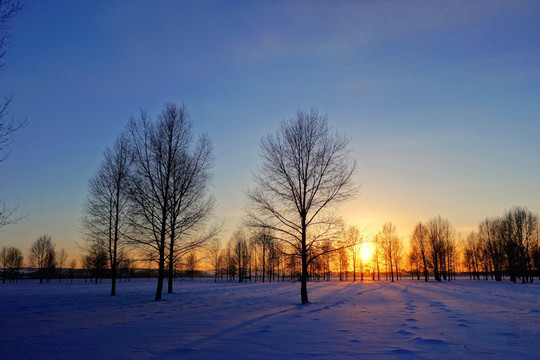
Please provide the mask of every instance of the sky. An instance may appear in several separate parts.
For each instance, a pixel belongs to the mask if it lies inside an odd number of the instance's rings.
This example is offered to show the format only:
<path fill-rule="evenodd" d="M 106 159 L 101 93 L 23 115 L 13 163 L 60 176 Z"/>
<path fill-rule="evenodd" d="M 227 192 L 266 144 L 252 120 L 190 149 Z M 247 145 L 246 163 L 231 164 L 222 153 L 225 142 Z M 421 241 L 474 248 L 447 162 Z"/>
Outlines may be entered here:
<path fill-rule="evenodd" d="M 362 187 L 359 196 L 340 207 L 347 223 L 375 233 L 385 221 L 392 221 L 405 242 L 416 223 L 438 215 L 449 219 L 459 232 L 467 233 L 486 217 L 499 216 L 514 205 L 525 206 L 535 213 L 540 213 L 540 3 L 536 1 L 273 1 L 263 2 L 233 1 L 27 1 L 24 9 L 12 23 L 12 36 L 0 75 L 0 94 L 14 96 L 9 110 L 13 119 L 28 119 L 29 125 L 16 133 L 10 157 L 0 165 L 0 198 L 25 218 L 0 230 L 0 246 L 14 245 L 26 251 L 39 236 L 48 233 L 59 248 L 64 247 L 72 257 L 79 252 L 81 205 L 87 193 L 88 181 L 99 167 L 105 148 L 111 145 L 131 117 L 146 109 L 155 118 L 166 102 L 184 103 L 193 117 L 195 134 L 207 133 L 212 141 L 216 158 L 212 191 L 218 201 L 215 216 L 225 221 L 224 241 L 239 224 L 246 201 L 245 191 L 253 186 L 252 175 L 259 163 L 258 150 L 260 138 L 279 129 L 280 122 L 294 116 L 297 110 L 314 106 L 328 115 L 330 126 L 351 137 L 351 153 L 359 168 L 354 181 Z"/>

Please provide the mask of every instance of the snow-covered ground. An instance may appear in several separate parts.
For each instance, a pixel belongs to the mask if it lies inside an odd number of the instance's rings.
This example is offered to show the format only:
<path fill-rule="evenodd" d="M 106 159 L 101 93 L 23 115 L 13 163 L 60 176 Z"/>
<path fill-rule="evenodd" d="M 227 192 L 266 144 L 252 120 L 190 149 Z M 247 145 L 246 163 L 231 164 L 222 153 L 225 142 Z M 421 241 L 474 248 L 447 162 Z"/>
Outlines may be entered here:
<path fill-rule="evenodd" d="M 13 285 L 0 285 L 0 359 L 306 359 L 540 359 L 540 283 L 530 285 L 462 280 L 449 283 L 440 283 L 405 280 L 397 283 L 379 282 L 324 282 L 308 284 L 310 304 L 299 306 L 299 283 L 238 284 L 234 283 L 215 283 L 205 279 L 192 281 L 175 281 L 176 293 L 164 296 L 165 301 L 153 302 L 155 281 L 140 280 L 119 284 L 117 297 L 108 297 L 108 284 L 94 285 L 82 282 L 42 284 L 23 282 Z"/>

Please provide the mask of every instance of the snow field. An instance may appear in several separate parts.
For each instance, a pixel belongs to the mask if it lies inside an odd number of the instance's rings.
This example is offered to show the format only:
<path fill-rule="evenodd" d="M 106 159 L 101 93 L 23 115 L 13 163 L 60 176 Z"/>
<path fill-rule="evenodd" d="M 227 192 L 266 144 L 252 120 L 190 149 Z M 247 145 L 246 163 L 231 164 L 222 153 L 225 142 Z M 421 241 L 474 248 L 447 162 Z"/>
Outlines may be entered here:
<path fill-rule="evenodd" d="M 164 295 L 164 301 L 154 302 L 155 281 L 140 280 L 118 283 L 118 297 L 108 297 L 110 283 L 95 285 L 81 281 L 45 284 L 23 281 L 18 284 L 0 286 L 0 335 L 3 341 L 0 350 L 0 359 L 317 359 L 540 359 L 540 283 L 529 285 L 461 280 L 448 283 L 440 283 L 405 280 L 396 283 L 380 282 L 331 282 L 309 283 L 308 288 L 311 304 L 299 305 L 299 283 L 215 284 L 210 280 L 175 281 L 175 294 Z"/>

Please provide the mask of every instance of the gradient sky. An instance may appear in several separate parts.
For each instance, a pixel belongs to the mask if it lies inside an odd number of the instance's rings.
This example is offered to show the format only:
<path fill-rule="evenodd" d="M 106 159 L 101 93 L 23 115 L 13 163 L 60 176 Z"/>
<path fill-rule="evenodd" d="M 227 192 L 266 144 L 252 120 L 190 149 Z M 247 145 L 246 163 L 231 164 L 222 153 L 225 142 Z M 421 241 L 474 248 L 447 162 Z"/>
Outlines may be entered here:
<path fill-rule="evenodd" d="M 111 145 L 128 120 L 142 108 L 156 116 L 166 101 L 185 102 L 195 123 L 195 131 L 208 133 L 214 144 L 216 159 L 213 190 L 218 202 L 216 215 L 226 220 L 225 240 L 238 223 L 245 203 L 244 191 L 252 185 L 252 172 L 257 168 L 259 138 L 278 129 L 281 120 L 294 116 L 296 110 L 316 106 L 328 115 L 332 126 L 352 136 L 351 147 L 358 166 L 356 180 L 362 189 L 359 197 L 341 208 L 347 222 L 375 231 L 386 221 L 393 221 L 406 241 L 415 223 L 437 215 L 447 217 L 461 232 L 468 232 L 487 216 L 498 216 L 515 204 L 540 213 L 540 2 L 536 1 L 270 1 L 266 2 L 222 1 L 27 1 L 24 11 L 13 21 L 12 38 L 0 75 L 1 93 L 14 95 L 9 114 L 16 119 L 28 119 L 29 125 L 17 133 L 10 158 L 0 165 L 0 199 L 18 207 L 23 220 L 0 231 L 0 246 L 14 245 L 26 251 L 41 234 L 49 234 L 59 247 L 65 247 L 72 256 L 77 252 L 81 204 L 87 192 L 87 184 L 100 164 L 105 147 Z"/>

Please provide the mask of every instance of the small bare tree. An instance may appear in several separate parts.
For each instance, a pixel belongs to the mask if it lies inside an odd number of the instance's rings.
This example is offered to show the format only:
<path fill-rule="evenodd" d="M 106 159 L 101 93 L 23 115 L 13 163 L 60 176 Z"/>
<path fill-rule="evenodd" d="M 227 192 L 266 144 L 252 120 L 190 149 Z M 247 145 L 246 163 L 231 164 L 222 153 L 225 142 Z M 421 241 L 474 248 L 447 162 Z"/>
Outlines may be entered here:
<path fill-rule="evenodd" d="M 395 277 L 394 276 L 398 277 L 398 264 L 400 256 L 401 247 L 401 243 L 396 231 L 395 225 L 389 222 L 384 224 L 382 229 L 377 236 L 380 243 L 381 248 L 385 261 L 387 268 L 390 272 L 391 277 L 391 281 L 394 282 Z"/>
<path fill-rule="evenodd" d="M 193 280 L 195 275 L 196 270 L 199 259 L 195 251 L 193 251 L 186 255 L 186 261 L 185 265 L 187 276 L 191 279 L 189 280 Z"/>
<path fill-rule="evenodd" d="M 334 206 L 349 199 L 356 194 L 357 190 L 352 181 L 357 164 L 351 160 L 348 148 L 349 138 L 340 134 L 329 127 L 326 115 L 320 115 L 317 109 L 313 108 L 308 112 L 298 111 L 296 117 L 283 122 L 277 133 L 266 136 L 260 141 L 260 150 L 261 164 L 254 178 L 257 187 L 247 192 L 249 203 L 246 213 L 248 225 L 258 228 L 265 228 L 273 231 L 277 240 L 290 246 L 301 258 L 301 303 L 308 303 L 307 283 L 308 279 L 308 267 L 310 263 L 331 249 L 323 249 L 320 245 L 328 239 L 337 238 L 340 225 L 332 211 Z"/>
<path fill-rule="evenodd" d="M 9 283 L 14 283 L 16 282 L 21 268 L 23 264 L 23 256 L 21 250 L 15 247 L 12 246 L 8 247 L 3 247 L 0 253 L 0 261 L 2 264 L 3 270 L 2 283 L 4 283 L 6 278 L 9 280 Z"/>
<path fill-rule="evenodd" d="M 64 248 L 63 248 L 58 252 L 57 257 L 57 265 L 58 270 L 59 282 L 61 282 L 63 276 L 63 272 L 65 269 L 66 264 L 67 266 L 67 254 Z"/>
<path fill-rule="evenodd" d="M 72 259 L 69 265 L 69 272 L 70 282 L 73 282 L 74 276 L 75 278 L 75 273 L 77 265 L 77 261 L 76 259 Z"/>
<path fill-rule="evenodd" d="M 31 245 L 29 258 L 30 264 L 37 269 L 40 282 L 41 284 L 45 277 L 49 283 L 56 267 L 56 256 L 55 245 L 52 241 L 51 237 L 47 235 L 42 235 Z"/>
<path fill-rule="evenodd" d="M 85 249 L 85 253 L 82 258 L 83 268 L 87 271 L 87 276 L 94 280 L 97 285 L 98 281 L 102 280 L 105 275 L 107 267 L 108 261 L 107 252 L 106 247 L 104 243 L 95 242 L 90 245 Z"/>
<path fill-rule="evenodd" d="M 220 239 L 214 238 L 208 243 L 206 247 L 209 261 L 212 266 L 214 273 L 214 282 L 218 283 L 217 282 L 220 272 L 222 265 L 223 258 L 222 253 Z"/>
<path fill-rule="evenodd" d="M 268 254 L 273 244 L 272 243 L 274 240 L 273 236 L 268 229 L 261 229 L 254 234 L 253 242 L 260 248 L 260 255 L 261 269 L 262 275 L 261 279 L 264 284 L 265 278 L 267 268 L 267 264 Z"/>
<path fill-rule="evenodd" d="M 360 247 L 361 247 L 362 237 L 359 230 L 356 226 L 349 226 L 345 234 L 345 245 L 349 253 L 351 260 L 353 272 L 353 282 L 356 282 L 356 276 L 358 267 Z"/>

